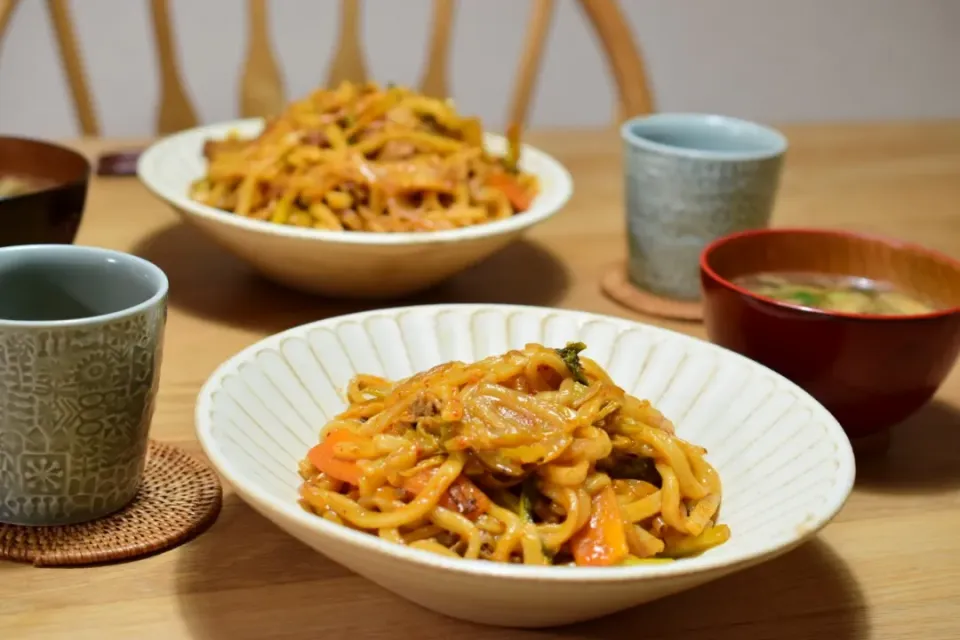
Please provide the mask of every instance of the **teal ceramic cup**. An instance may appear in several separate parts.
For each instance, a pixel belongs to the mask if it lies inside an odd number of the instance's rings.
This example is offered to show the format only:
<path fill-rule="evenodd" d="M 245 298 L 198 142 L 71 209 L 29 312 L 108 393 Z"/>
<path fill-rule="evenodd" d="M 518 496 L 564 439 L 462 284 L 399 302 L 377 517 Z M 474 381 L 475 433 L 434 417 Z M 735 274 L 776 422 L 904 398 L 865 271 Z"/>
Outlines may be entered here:
<path fill-rule="evenodd" d="M 752 122 L 716 115 L 663 113 L 629 120 L 621 128 L 624 152 L 625 189 L 629 250 L 628 275 L 633 284 L 655 294 L 675 299 L 694 301 L 700 298 L 699 256 L 703 248 L 715 239 L 728 233 L 768 226 L 778 186 L 782 163 L 787 147 L 785 136 L 775 130 Z"/>
<path fill-rule="evenodd" d="M 29 245 L 0 249 L 0 522 L 25 525 L 60 525 L 94 520 L 123 508 L 136 496 L 145 463 L 148 431 L 153 412 L 161 362 L 168 284 L 165 274 L 152 263 L 125 253 L 96 248 L 67 245 Z"/>

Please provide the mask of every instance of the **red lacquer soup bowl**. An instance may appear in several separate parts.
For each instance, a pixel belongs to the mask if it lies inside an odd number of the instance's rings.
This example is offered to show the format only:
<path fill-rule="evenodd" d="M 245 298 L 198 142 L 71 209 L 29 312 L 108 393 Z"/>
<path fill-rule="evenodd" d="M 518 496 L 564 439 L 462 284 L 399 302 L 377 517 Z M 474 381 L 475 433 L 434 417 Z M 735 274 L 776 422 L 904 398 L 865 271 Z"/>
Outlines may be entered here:
<path fill-rule="evenodd" d="M 832 412 L 852 438 L 879 432 L 905 419 L 932 397 L 953 366 L 960 349 L 960 262 L 919 246 L 874 236 L 831 230 L 773 228 L 743 232 L 722 237 L 704 248 L 700 265 L 705 321 L 709 338 L 717 344 L 740 353 L 776 371 L 800 385 Z M 933 312 L 911 315 L 876 315 L 845 313 L 789 305 L 747 290 L 733 281 L 745 276 L 765 272 L 804 272 L 856 276 L 890 283 L 900 290 L 937 305 Z"/>
<path fill-rule="evenodd" d="M 32 244 L 69 244 L 73 242 L 80 224 L 85 204 L 91 167 L 83 155 L 69 148 L 40 140 L 0 136 L 0 180 L 14 179 L 28 186 L 27 192 L 13 195 L 0 193 L 0 246 Z"/>

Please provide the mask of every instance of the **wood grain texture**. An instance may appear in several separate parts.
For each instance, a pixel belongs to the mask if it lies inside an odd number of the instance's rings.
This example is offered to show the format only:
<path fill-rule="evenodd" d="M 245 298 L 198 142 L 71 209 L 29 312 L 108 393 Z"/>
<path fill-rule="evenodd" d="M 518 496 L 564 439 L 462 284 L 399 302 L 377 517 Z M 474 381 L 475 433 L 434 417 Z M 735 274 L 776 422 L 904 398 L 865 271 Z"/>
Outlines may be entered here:
<path fill-rule="evenodd" d="M 247 51 L 241 83 L 240 110 L 242 117 L 266 117 L 278 114 L 282 111 L 284 104 L 284 89 L 281 74 L 273 50 L 269 33 L 268 7 L 265 0 L 248 0 L 248 38 Z"/>
<path fill-rule="evenodd" d="M 433 18 L 430 41 L 427 49 L 425 70 L 420 85 L 421 89 L 426 95 L 444 98 L 450 96 L 449 87 L 450 41 L 452 37 L 455 12 L 455 0 L 434 0 L 433 7 Z"/>
<path fill-rule="evenodd" d="M 634 116 L 652 113 L 655 109 L 653 94 L 647 75 L 643 58 L 635 41 L 629 24 L 619 7 L 617 0 L 579 0 L 580 5 L 593 27 L 606 54 L 607 63 L 614 78 L 618 93 L 620 119 L 627 119 Z"/>
<path fill-rule="evenodd" d="M 160 103 L 158 107 L 156 129 L 157 133 L 166 134 L 195 126 L 199 120 L 186 92 L 179 69 L 173 37 L 169 4 L 168 0 L 151 0 L 151 20 L 159 68 L 160 82 Z"/>
<path fill-rule="evenodd" d="M 341 0 L 340 5 L 341 16 L 337 47 L 329 69 L 326 84 L 332 88 L 345 80 L 357 83 L 367 81 L 368 75 L 362 45 L 360 0 Z"/>
<path fill-rule="evenodd" d="M 46 5 L 54 30 L 60 57 L 66 76 L 73 101 L 79 128 L 85 136 L 93 136 L 101 134 L 92 97 L 88 85 L 82 57 L 68 3 L 64 0 L 48 0 Z"/>
<path fill-rule="evenodd" d="M 518 74 L 515 82 L 512 100 L 508 112 L 507 123 L 521 125 L 526 123 L 531 99 L 534 94 L 554 10 L 554 0 L 534 0 L 522 56 L 518 68 Z"/>
<path fill-rule="evenodd" d="M 172 552 L 129 564 L 64 572 L 0 563 L 0 638 L 43 640 L 102 638 L 191 638 L 197 640 L 394 638 L 413 628 L 419 640 L 474 639 L 621 639 L 625 629 L 642 630 L 643 639 L 778 640 L 956 640 L 960 608 L 960 436 L 960 369 L 954 369 L 934 401 L 892 432 L 888 454 L 858 461 L 858 485 L 839 517 L 812 542 L 782 558 L 697 589 L 604 620 L 555 631 L 515 631 L 478 627 L 429 613 L 390 594 L 315 553 L 254 513 L 227 487 L 221 519 L 205 534 Z M 170 276 L 170 309 L 162 377 L 152 437 L 200 452 L 193 431 L 193 407 L 200 386 L 219 363 L 265 335 L 299 324 L 361 309 L 364 305 L 307 297 L 270 285 L 180 221 L 167 205 L 151 197 L 135 179 L 94 178 L 79 243 L 132 251 L 157 263 Z M 804 225 L 869 231 L 901 237 L 960 258 L 957 204 L 960 200 L 960 123 L 841 126 L 785 127 L 791 146 L 774 215 L 775 226 Z M 425 295 L 393 304 L 490 301 L 573 308 L 647 321 L 702 338 L 702 325 L 649 319 L 623 309 L 600 292 L 599 281 L 608 265 L 626 256 L 619 139 L 614 131 L 531 133 L 530 142 L 557 157 L 571 171 L 577 190 L 565 211 L 501 253 Z M 78 142 L 90 154 L 143 141 Z"/>

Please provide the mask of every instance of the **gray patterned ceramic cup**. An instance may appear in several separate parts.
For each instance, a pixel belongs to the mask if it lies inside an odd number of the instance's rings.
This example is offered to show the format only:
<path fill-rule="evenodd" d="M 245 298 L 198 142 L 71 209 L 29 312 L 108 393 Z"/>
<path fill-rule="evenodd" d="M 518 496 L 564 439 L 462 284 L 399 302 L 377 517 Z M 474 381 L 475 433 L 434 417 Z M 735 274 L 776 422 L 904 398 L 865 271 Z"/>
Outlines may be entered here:
<path fill-rule="evenodd" d="M 778 185 L 782 160 L 787 148 L 786 138 L 777 131 L 751 122 L 722 116 L 694 114 L 659 114 L 627 121 L 622 127 L 629 250 L 629 278 L 635 285 L 659 295 L 682 300 L 695 300 L 700 298 L 699 256 L 705 245 L 718 237 L 734 232 L 768 225 Z"/>
<path fill-rule="evenodd" d="M 31 245 L 0 249 L 0 522 L 30 525 L 68 524 L 92 520 L 120 509 L 132 501 L 140 484 L 160 370 L 168 284 L 164 272 L 149 262 L 127 254 L 102 249 L 67 245 Z"/>

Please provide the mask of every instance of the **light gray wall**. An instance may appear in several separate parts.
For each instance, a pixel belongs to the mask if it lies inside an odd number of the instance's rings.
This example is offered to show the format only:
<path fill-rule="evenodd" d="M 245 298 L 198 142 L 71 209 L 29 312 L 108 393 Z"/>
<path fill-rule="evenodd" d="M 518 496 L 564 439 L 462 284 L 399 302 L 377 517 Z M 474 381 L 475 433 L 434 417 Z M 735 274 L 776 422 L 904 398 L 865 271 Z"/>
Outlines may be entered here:
<path fill-rule="evenodd" d="M 646 53 L 660 109 L 711 111 L 770 121 L 932 118 L 960 117 L 960 0 L 620 0 Z M 72 6 L 102 124 L 108 136 L 145 135 L 152 133 L 157 78 L 145 0 L 72 0 Z M 23 0 L 0 53 L 0 128 L 1 132 L 55 137 L 76 135 L 74 116 L 42 0 Z M 460 0 L 454 42 L 452 90 L 461 110 L 480 114 L 491 128 L 501 127 L 530 5 L 525 0 Z M 188 89 L 204 122 L 228 119 L 236 116 L 238 77 L 244 50 L 246 3 L 240 0 L 172 0 L 172 12 Z M 613 112 L 612 89 L 600 52 L 574 0 L 560 0 L 533 113 L 534 126 L 592 126 L 606 123 Z M 333 0 L 273 0 L 272 29 L 290 96 L 303 95 L 323 79 L 333 45 L 338 3 Z M 420 76 L 429 24 L 431 0 L 366 0 L 364 26 L 370 65 L 377 79 L 414 84 Z"/>

